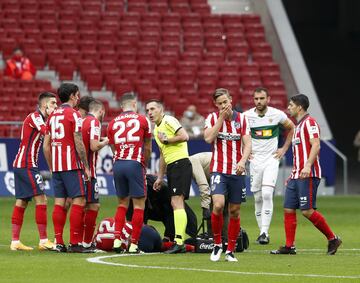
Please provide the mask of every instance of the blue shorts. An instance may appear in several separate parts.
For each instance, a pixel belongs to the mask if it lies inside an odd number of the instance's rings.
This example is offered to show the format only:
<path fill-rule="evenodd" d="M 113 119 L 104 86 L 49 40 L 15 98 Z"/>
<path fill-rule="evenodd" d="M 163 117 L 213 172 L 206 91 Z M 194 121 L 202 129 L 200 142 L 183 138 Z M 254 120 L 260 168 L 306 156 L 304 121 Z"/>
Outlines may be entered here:
<path fill-rule="evenodd" d="M 35 196 L 44 194 L 44 186 L 43 179 L 37 167 L 31 168 L 14 168 L 15 191 L 15 195 L 16 199 L 32 200 L 30 199 Z"/>
<path fill-rule="evenodd" d="M 245 176 L 243 175 L 237 176 L 239 175 L 232 175 L 224 174 L 216 172 L 212 172 L 210 180 L 211 191 L 211 195 L 219 194 L 224 195 L 228 194 L 228 199 L 229 203 L 240 204 L 238 203 L 246 202 L 246 191 Z"/>
<path fill-rule="evenodd" d="M 85 196 L 85 191 L 86 189 L 83 172 L 82 170 L 73 170 L 69 171 L 53 172 L 52 177 L 52 182 L 54 190 L 54 194 L 55 198 L 65 198 L 69 197 L 72 198 L 81 197 Z"/>
<path fill-rule="evenodd" d="M 113 170 L 114 180 L 117 196 L 121 198 L 129 197 L 128 196 L 137 198 L 146 197 L 146 189 L 145 170 L 143 166 L 139 162 L 132 160 L 118 160 L 114 162 Z"/>
<path fill-rule="evenodd" d="M 312 177 L 311 178 L 299 179 L 291 179 L 288 181 L 285 193 L 284 208 L 305 210 L 310 209 L 316 209 L 316 201 L 317 189 L 321 179 Z"/>
<path fill-rule="evenodd" d="M 160 235 L 157 230 L 153 227 L 148 225 L 143 225 L 140 236 L 138 245 L 140 250 L 147 253 L 154 252 L 161 252 L 162 248 L 162 240 Z"/>
<path fill-rule="evenodd" d="M 89 203 L 99 203 L 99 192 L 96 178 L 91 178 L 91 181 L 87 181 L 86 184 L 86 202 Z"/>

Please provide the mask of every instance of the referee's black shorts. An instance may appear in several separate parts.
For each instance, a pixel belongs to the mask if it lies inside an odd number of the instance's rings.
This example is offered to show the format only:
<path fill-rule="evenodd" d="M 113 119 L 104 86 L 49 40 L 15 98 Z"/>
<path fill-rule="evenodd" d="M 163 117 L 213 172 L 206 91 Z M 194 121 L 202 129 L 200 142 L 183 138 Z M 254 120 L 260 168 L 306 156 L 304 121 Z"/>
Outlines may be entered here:
<path fill-rule="evenodd" d="M 167 165 L 167 173 L 168 187 L 171 196 L 183 195 L 184 199 L 188 199 L 190 191 L 192 176 L 192 164 L 188 158 L 184 158 L 176 161 Z"/>

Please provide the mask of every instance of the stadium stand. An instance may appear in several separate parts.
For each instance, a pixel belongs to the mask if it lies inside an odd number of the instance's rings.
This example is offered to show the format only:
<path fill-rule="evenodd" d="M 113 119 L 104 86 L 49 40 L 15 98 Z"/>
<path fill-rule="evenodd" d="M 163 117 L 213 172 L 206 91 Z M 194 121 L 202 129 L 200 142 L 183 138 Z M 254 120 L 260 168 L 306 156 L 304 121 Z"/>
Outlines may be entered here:
<path fill-rule="evenodd" d="M 89 92 L 106 90 L 112 92 L 116 100 L 126 91 L 137 91 L 142 101 L 155 97 L 163 100 L 167 109 L 181 116 L 188 103 L 198 104 L 198 110 L 203 116 L 212 109 L 211 92 L 219 86 L 231 89 L 235 102 L 240 101 L 244 110 L 252 106 L 251 93 L 254 88 L 261 85 L 266 86 L 274 97 L 271 101 L 275 107 L 285 108 L 287 99 L 284 84 L 281 78 L 278 64 L 273 61 L 271 45 L 266 41 L 264 27 L 258 14 L 212 14 L 210 6 L 206 0 L 44 0 L 10 0 L 0 2 L 0 49 L 5 60 L 9 57 L 14 47 L 20 46 L 39 70 L 47 68 L 56 71 L 59 80 L 72 80 L 76 77 L 83 81 Z M 21 121 L 34 105 L 39 91 L 51 90 L 51 84 L 45 81 L 21 82 L 12 81 L 2 78 L 0 84 L 1 120 Z M 19 136 L 16 130 L 9 130 L 9 126 L 0 126 L 0 136 Z M 110 108 L 106 119 L 110 120 L 118 113 L 119 109 Z M 19 98 L 26 98 L 20 110 Z"/>

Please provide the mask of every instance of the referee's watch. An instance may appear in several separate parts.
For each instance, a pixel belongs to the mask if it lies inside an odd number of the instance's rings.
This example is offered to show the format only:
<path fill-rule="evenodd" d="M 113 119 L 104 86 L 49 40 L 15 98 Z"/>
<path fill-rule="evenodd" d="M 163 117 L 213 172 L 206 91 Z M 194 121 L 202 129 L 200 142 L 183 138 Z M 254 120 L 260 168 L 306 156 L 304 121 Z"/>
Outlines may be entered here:
<path fill-rule="evenodd" d="M 164 142 L 163 143 L 166 145 L 169 143 L 167 139 L 162 141 Z"/>

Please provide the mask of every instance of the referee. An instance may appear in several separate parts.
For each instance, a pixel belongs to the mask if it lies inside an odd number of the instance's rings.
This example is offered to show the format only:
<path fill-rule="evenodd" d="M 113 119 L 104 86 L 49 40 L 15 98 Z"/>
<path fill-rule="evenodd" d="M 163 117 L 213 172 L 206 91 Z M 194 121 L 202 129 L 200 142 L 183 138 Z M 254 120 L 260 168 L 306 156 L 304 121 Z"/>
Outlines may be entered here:
<path fill-rule="evenodd" d="M 185 231 L 187 224 L 187 216 L 184 207 L 184 200 L 188 199 L 191 184 L 192 174 L 192 166 L 189 160 L 187 142 L 189 138 L 188 134 L 176 118 L 165 114 L 162 102 L 157 100 L 151 100 L 146 103 L 146 111 L 151 121 L 155 123 L 154 134 L 155 139 L 160 151 L 160 159 L 158 177 L 153 186 L 154 191 L 160 190 L 163 177 L 166 171 L 168 183 L 168 187 L 171 197 L 171 203 L 174 213 L 175 235 L 175 242 L 172 248 L 165 252 L 170 254 L 175 253 L 185 253 L 185 248 L 184 243 Z"/>

